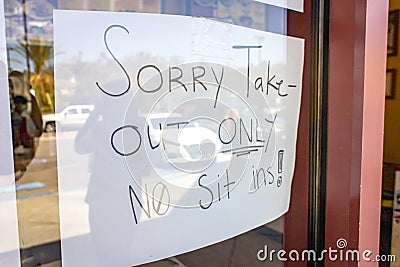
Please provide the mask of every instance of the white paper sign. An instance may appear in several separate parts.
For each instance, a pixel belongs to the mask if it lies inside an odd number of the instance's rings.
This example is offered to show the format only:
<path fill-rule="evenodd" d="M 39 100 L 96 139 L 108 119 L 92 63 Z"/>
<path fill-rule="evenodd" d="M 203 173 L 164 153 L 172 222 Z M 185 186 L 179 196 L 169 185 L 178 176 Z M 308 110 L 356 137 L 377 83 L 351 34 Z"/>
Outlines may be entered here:
<path fill-rule="evenodd" d="M 0 0 L 0 96 L 1 102 L 0 109 L 0 149 L 1 153 L 0 160 L 0 243 L 0 266 L 20 266 L 19 242 L 18 237 L 18 226 L 15 187 L 15 180 L 14 175 L 12 143 L 10 110 L 7 65 L 6 41 L 4 13 L 4 1 Z"/>
<path fill-rule="evenodd" d="M 288 210 L 295 159 L 296 140 L 301 93 L 304 49 L 304 40 L 254 30 L 209 20 L 179 16 L 129 13 L 56 11 L 54 15 L 55 31 L 55 64 L 58 172 L 59 184 L 63 266 L 130 266 L 157 260 L 213 244 L 237 235 L 276 219 Z"/>
<path fill-rule="evenodd" d="M 304 10 L 304 6 L 303 8 L 304 2 L 304 0 L 253 0 L 255 1 L 264 3 L 281 7 L 294 10 L 296 11 L 303 12 Z"/>

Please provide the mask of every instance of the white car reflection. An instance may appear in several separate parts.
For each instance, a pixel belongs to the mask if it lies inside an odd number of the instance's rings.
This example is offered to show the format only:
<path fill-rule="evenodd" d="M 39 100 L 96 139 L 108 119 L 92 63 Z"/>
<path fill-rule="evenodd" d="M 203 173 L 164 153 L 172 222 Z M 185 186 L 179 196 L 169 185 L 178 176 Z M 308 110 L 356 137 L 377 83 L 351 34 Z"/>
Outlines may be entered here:
<path fill-rule="evenodd" d="M 214 159 L 218 151 L 220 151 L 222 145 L 216 133 L 207 127 L 210 127 L 200 120 L 189 121 L 185 120 L 181 114 L 173 113 L 157 113 L 155 114 L 149 114 L 146 119 L 146 123 L 149 128 L 149 137 L 153 145 L 162 144 L 167 159 L 172 163 L 192 163 L 202 161 L 210 161 Z"/>
<path fill-rule="evenodd" d="M 51 132 L 55 131 L 56 127 L 58 127 L 60 131 L 61 129 L 66 130 L 75 130 L 82 126 L 86 121 L 90 114 L 94 110 L 94 105 L 70 105 L 72 106 L 67 106 L 64 110 L 59 113 L 42 115 L 44 131 L 47 132 Z"/>

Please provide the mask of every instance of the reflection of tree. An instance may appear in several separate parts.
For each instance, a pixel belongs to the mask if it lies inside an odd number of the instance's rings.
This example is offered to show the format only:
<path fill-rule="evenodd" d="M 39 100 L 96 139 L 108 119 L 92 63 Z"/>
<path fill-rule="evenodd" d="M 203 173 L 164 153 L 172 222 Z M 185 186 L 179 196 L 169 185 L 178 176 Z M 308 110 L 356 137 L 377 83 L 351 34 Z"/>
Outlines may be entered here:
<path fill-rule="evenodd" d="M 30 77 L 30 82 L 35 92 L 36 97 L 40 105 L 44 111 L 54 111 L 54 77 L 53 54 L 53 43 L 39 37 L 33 37 L 27 45 L 21 41 L 15 51 L 23 56 L 28 58 L 33 65 L 33 71 Z"/>
<path fill-rule="evenodd" d="M 95 83 L 97 82 L 106 88 L 126 88 L 127 84 L 127 79 L 121 69 L 110 56 L 109 54 L 103 53 L 96 59 L 92 61 L 83 59 L 83 54 L 79 54 L 66 60 L 63 58 L 58 61 L 57 66 L 58 79 L 57 81 L 58 93 L 63 96 L 58 98 L 58 107 L 60 112 L 66 106 L 74 104 L 91 104 L 96 102 L 95 98 L 99 96 L 93 92 L 100 92 Z M 128 94 L 134 94 L 138 89 L 136 81 L 137 70 L 147 64 L 154 64 L 163 71 L 168 71 L 169 64 L 167 59 L 155 57 L 145 53 L 130 54 L 121 60 L 122 64 L 126 69 L 131 79 L 131 87 Z M 173 62 L 180 62 L 176 58 Z M 166 79 L 165 82 L 166 86 L 168 86 Z M 152 101 L 151 97 L 148 101 Z"/>

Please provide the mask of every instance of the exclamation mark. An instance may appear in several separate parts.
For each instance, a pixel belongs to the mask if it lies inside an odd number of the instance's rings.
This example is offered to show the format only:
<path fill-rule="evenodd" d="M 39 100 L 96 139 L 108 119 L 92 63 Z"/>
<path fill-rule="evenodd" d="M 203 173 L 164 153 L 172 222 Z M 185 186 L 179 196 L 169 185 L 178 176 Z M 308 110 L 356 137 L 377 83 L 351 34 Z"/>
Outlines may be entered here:
<path fill-rule="evenodd" d="M 279 150 L 278 153 L 278 174 L 281 174 L 283 171 L 283 162 L 284 150 Z M 280 187 L 282 183 L 282 176 L 279 176 L 277 180 L 277 186 Z"/>
<path fill-rule="evenodd" d="M 283 172 L 282 168 L 283 164 L 283 160 L 284 150 L 280 150 L 278 153 L 278 173 L 282 173 Z"/>

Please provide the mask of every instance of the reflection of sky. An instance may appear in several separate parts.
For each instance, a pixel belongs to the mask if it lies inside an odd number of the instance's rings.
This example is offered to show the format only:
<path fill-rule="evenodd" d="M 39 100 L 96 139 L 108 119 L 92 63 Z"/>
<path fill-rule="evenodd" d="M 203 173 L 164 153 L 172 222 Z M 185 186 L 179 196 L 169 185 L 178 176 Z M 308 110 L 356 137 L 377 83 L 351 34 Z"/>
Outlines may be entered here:
<path fill-rule="evenodd" d="M 7 43 L 8 53 L 9 67 L 13 70 L 17 70 L 23 72 L 27 67 L 27 58 L 19 53 L 15 52 L 14 49 L 21 46 L 14 40 L 9 40 Z"/>
<path fill-rule="evenodd" d="M 89 33 L 82 29 L 82 25 L 86 25 L 89 20 L 93 20 L 96 13 L 91 11 L 84 19 L 71 17 L 68 21 L 59 21 L 58 26 L 60 35 L 71 30 L 75 32 L 72 38 L 61 38 L 62 51 L 55 51 L 60 54 L 68 54 L 69 58 L 80 57 L 84 61 L 93 62 L 101 58 L 110 56 L 106 50 L 103 39 L 104 29 L 113 24 L 119 24 L 128 28 L 129 34 L 120 28 L 116 28 L 110 31 L 107 37 L 109 47 L 118 59 L 122 59 L 134 53 L 152 54 L 154 50 L 164 59 L 181 58 L 189 59 L 193 54 L 193 49 L 200 47 L 204 57 L 208 57 L 208 53 L 217 54 L 213 49 L 219 49 L 223 52 L 230 48 L 230 53 L 240 54 L 241 52 L 233 50 L 231 45 L 250 45 L 267 44 L 267 49 L 252 52 L 252 63 L 257 64 L 262 60 L 263 62 L 267 57 L 275 62 L 285 60 L 286 48 L 286 39 L 282 38 L 268 39 L 268 43 L 265 42 L 264 32 L 248 29 L 240 31 L 241 39 L 247 43 L 238 44 L 232 38 L 231 25 L 209 20 L 201 19 L 192 20 L 190 25 L 182 28 L 182 24 L 189 22 L 177 16 L 175 20 L 168 20 L 168 28 L 164 31 L 158 31 L 157 18 L 165 15 L 150 15 L 136 14 L 130 18 L 130 14 L 125 14 L 118 13 L 118 22 L 114 19 L 107 19 L 107 14 L 111 17 L 113 13 L 104 13 L 104 19 L 97 21 L 97 28 L 90 28 L 90 37 L 96 39 L 83 41 Z M 232 59 L 228 55 L 224 63 L 232 66 Z M 193 44 L 194 48 L 189 45 L 181 46 L 177 49 L 176 44 Z M 247 63 L 242 61 L 234 63 L 235 67 Z M 241 60 L 245 57 L 234 56 Z M 270 52 L 273 47 L 275 52 Z M 195 59 L 202 59 L 202 56 Z M 245 51 L 241 53 L 247 55 Z"/>
<path fill-rule="evenodd" d="M 2 40 L 0 43 L 0 61 L 5 62 L 6 62 L 6 50 L 5 35 L 5 26 L 4 28 L 5 22 L 4 15 L 1 13 L 5 12 L 3 11 L 4 5 L 2 5 L 2 1 L 0 1 L 0 6 L 1 4 L 0 11 L 0 40 Z"/>
<path fill-rule="evenodd" d="M 51 19 L 45 19 L 50 16 L 45 16 L 47 11 L 59 5 L 56 0 L 47 0 L 45 1 L 29 1 L 27 21 L 28 31 L 29 38 L 33 36 L 38 35 L 47 39 L 52 39 L 53 25 Z M 254 14 L 252 15 L 240 10 L 238 11 L 236 7 L 251 7 L 256 6 L 258 10 L 262 11 L 264 19 L 261 20 L 265 25 L 260 28 L 270 32 L 286 33 L 286 10 L 278 7 L 253 2 L 249 5 L 243 3 L 247 2 L 246 0 L 240 5 L 235 5 L 230 11 L 240 14 L 253 20 L 256 19 Z M 15 4 L 20 8 L 10 8 L 10 10 L 7 22 L 8 28 L 11 32 L 7 34 L 9 40 L 17 38 L 23 40 L 23 22 L 21 13 L 22 9 L 20 1 L 13 0 L 9 0 L 7 6 L 12 7 L 11 3 Z M 12 59 L 10 62 L 13 69 L 23 70 L 26 69 L 26 61 L 21 56 L 11 52 L 10 56 Z M 91 50 L 83 55 L 83 60 L 93 61 L 100 57 L 98 53 L 105 50 L 100 48 Z M 178 50 L 173 47 L 169 47 L 167 43 L 161 46 L 157 42 L 147 45 L 150 50 L 156 49 L 167 52 L 173 50 Z M 169 3 L 164 3 L 164 9 L 168 10 L 176 4 Z M 74 22 L 70 22 L 77 29 L 81 28 L 82 24 L 78 21 Z M 158 34 L 161 38 L 168 36 L 168 32 Z M 196 13 L 196 10 L 192 10 L 194 16 L 205 16 Z M 135 25 L 134 29 L 130 29 L 132 35 L 137 27 Z M 76 46 L 81 46 L 85 44 L 75 42 Z M 216 16 L 213 12 L 211 15 L 207 15 L 204 17 Z M 213 3 L 212 9 L 218 8 Z M 226 34 L 221 34 L 220 37 L 228 35 Z M 41 11 L 42 4 L 45 8 Z M 136 45 L 140 45 L 137 41 Z M 224 3 L 223 1 L 218 3 Z M 179 27 L 173 29 L 179 29 Z"/>
<path fill-rule="evenodd" d="M 57 0 L 33 0 L 25 1 L 25 5 L 24 7 L 21 1 L 13 0 L 6 0 L 5 4 L 6 10 L 6 16 L 7 38 L 17 40 L 24 40 L 24 21 L 26 24 L 28 35 L 28 39 L 37 36 L 48 40 L 52 40 L 53 34 L 52 13 L 54 8 L 57 7 Z M 23 12 L 24 8 L 26 12 L 26 18 L 23 17 Z"/>
<path fill-rule="evenodd" d="M 18 41 L 25 42 L 25 36 L 23 10 L 23 6 L 21 1 L 13 0 L 6 0 L 5 2 L 6 12 L 5 21 L 7 41 L 9 69 L 18 70 L 22 72 L 27 69 L 27 61 L 26 57 L 12 50 L 19 46 Z M 34 38 L 40 38 L 47 41 L 52 41 L 53 37 L 53 32 L 52 13 L 54 8 L 57 7 L 57 0 L 31 0 L 25 2 L 27 35 L 28 41 Z M 5 19 L 3 15 L 1 19 Z"/>
<path fill-rule="evenodd" d="M 182 48 L 178 49 L 170 45 L 164 41 L 170 39 L 171 32 L 167 31 L 158 31 L 157 34 L 149 32 L 149 29 L 157 28 L 157 23 L 155 17 L 161 15 L 143 16 L 140 14 L 134 14 L 140 17 L 134 25 L 128 19 L 131 14 L 121 13 L 117 13 L 119 18 L 117 22 L 112 20 L 108 22 L 98 21 L 99 28 L 89 30 L 92 36 L 97 36 L 95 40 L 82 42 L 86 34 L 82 26 L 87 23 L 79 19 L 71 19 L 65 22 L 61 22 L 57 25 L 61 28 L 59 31 L 62 36 L 64 30 L 73 29 L 82 29 L 75 36 L 77 38 L 63 38 L 62 43 L 63 51 L 57 51 L 60 53 L 67 53 L 70 57 L 82 55 L 82 60 L 92 62 L 103 57 L 105 53 L 109 56 L 104 45 L 103 36 L 104 30 L 112 24 L 117 23 L 126 27 L 129 32 L 129 36 L 124 30 L 120 29 L 110 30 L 108 37 L 109 45 L 112 51 L 116 54 L 117 58 L 122 58 L 137 52 L 147 53 L 152 51 L 156 51 L 161 55 L 172 57 L 178 57 L 182 52 Z M 169 29 L 181 29 L 180 21 L 172 21 L 169 25 Z M 174 33 L 174 38 L 178 43 L 189 37 L 182 34 L 178 34 Z M 89 12 L 86 18 L 94 19 L 96 12 Z M 117 14 L 115 13 L 107 13 L 110 14 Z M 163 39 L 163 42 L 158 41 Z"/>

